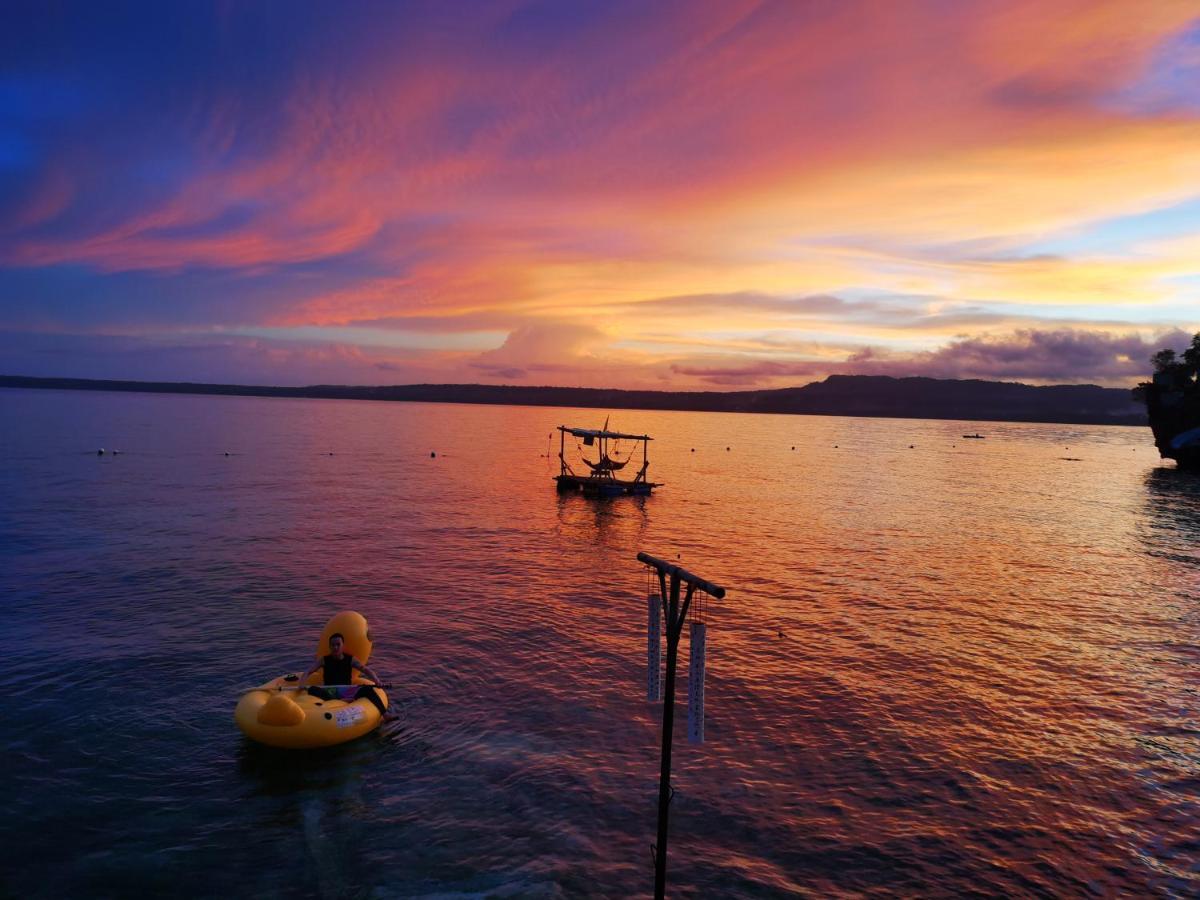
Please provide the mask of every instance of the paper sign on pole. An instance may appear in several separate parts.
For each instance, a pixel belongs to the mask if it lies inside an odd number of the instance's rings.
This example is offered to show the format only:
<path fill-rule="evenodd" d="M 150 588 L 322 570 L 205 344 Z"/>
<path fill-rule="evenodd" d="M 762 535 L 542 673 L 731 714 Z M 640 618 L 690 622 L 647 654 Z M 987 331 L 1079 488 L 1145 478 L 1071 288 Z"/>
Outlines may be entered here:
<path fill-rule="evenodd" d="M 702 744 L 704 740 L 704 689 L 705 671 L 706 625 L 702 622 L 692 621 L 690 627 L 688 698 L 688 741 L 693 744 Z"/>
<path fill-rule="evenodd" d="M 662 605 L 660 595 L 652 590 L 648 596 L 647 692 L 647 701 L 656 702 L 662 699 L 661 660 Z"/>

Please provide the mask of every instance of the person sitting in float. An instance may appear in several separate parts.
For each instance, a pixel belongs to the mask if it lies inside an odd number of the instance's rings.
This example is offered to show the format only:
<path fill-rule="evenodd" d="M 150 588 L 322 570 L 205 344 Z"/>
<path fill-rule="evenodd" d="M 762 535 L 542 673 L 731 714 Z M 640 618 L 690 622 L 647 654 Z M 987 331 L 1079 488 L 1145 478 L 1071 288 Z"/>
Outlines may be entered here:
<path fill-rule="evenodd" d="M 323 669 L 324 686 L 310 686 L 306 693 L 324 700 L 340 699 L 349 702 L 361 698 L 367 698 L 383 715 L 388 710 L 373 685 L 352 685 L 353 670 L 359 671 L 378 685 L 382 683 L 380 678 L 367 666 L 359 662 L 350 654 L 344 653 L 344 636 L 336 632 L 329 637 L 330 654 L 324 657 L 300 676 L 301 683 L 318 669 Z"/>

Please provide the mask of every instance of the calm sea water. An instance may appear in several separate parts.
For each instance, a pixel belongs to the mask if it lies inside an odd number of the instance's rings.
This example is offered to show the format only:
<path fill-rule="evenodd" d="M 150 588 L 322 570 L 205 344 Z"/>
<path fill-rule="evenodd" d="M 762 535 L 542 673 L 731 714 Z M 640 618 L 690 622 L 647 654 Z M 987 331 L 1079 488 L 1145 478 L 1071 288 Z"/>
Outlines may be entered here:
<path fill-rule="evenodd" d="M 605 413 L 579 410 L 0 390 L 0 590 L 6 647 L 0 747 L 7 772 L 0 891 L 15 896 L 497 897 L 630 896 L 651 890 L 660 708 L 644 701 L 645 579 L 636 551 L 674 558 L 729 590 L 709 611 L 706 744 L 691 747 L 678 720 L 669 879 L 673 896 L 865 895 L 1200 896 L 1200 481 L 1158 461 L 1147 430 L 1041 425 L 614 411 L 611 426 L 651 434 L 651 473 L 666 484 L 653 498 L 601 501 L 555 494 L 547 438 L 558 423 L 598 427 Z M 378 641 L 371 666 L 396 683 L 401 720 L 350 746 L 309 754 L 269 751 L 246 742 L 231 722 L 238 689 L 307 663 L 326 617 L 348 607 L 366 614 Z"/>

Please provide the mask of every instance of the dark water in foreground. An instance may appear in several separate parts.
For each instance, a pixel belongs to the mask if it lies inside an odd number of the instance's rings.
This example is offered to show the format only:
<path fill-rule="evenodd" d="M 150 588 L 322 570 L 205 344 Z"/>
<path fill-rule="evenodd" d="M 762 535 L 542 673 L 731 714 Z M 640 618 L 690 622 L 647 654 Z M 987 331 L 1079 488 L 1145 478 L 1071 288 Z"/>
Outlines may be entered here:
<path fill-rule="evenodd" d="M 678 725 L 669 883 L 675 896 L 841 895 L 1200 896 L 1200 549 L 1200 482 L 1158 462 L 1147 431 L 1132 429 L 618 411 L 612 426 L 652 433 L 652 473 L 668 484 L 650 500 L 592 501 L 553 492 L 545 444 L 554 424 L 600 425 L 598 411 L 0 391 L 0 586 L 7 689 L 0 738 L 7 773 L 0 892 L 24 896 L 625 896 L 649 892 L 657 780 L 658 708 L 644 702 L 644 579 L 635 552 L 671 555 L 730 590 L 710 611 L 707 744 L 692 748 Z M 307 755 L 266 751 L 245 742 L 231 722 L 237 689 L 306 662 L 326 616 L 343 607 L 363 611 L 378 639 L 372 667 L 403 685 L 400 722 L 351 746 Z"/>

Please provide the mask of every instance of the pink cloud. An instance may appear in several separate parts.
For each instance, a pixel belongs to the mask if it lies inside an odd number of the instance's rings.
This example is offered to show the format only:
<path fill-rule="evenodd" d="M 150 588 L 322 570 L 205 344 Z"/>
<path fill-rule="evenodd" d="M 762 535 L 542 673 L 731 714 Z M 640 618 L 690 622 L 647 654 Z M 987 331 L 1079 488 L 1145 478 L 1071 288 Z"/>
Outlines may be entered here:
<path fill-rule="evenodd" d="M 897 352 L 868 347 L 853 352 L 843 361 L 806 361 L 788 362 L 765 360 L 703 364 L 676 364 L 671 368 L 678 374 L 722 386 L 745 385 L 778 385 L 781 379 L 822 378 L 830 374 L 877 375 L 1020 381 L 1037 384 L 1080 383 L 1125 386 L 1147 377 L 1151 369 L 1149 357 L 1162 347 L 1186 347 L 1191 336 L 1177 328 L 1150 338 L 1136 333 L 1120 335 L 1077 329 L 1040 330 L 1021 329 L 1006 334 L 957 339 L 937 349 L 917 352 Z"/>
<path fill-rule="evenodd" d="M 485 5 L 468 16 L 438 10 L 348 30 L 357 40 L 345 53 L 333 36 L 281 60 L 261 98 L 246 84 L 193 85 L 161 125 L 178 142 L 157 144 L 153 128 L 112 140 L 135 158 L 94 165 L 94 129 L 77 145 L 56 147 L 39 177 L 0 218 L 0 261 L 15 267 L 83 266 L 101 273 L 151 272 L 163 277 L 163 305 L 171 304 L 171 276 L 197 267 L 263 277 L 285 269 L 274 298 L 237 314 L 215 312 L 209 325 L 342 326 L 365 322 L 431 334 L 481 328 L 510 334 L 504 345 L 477 357 L 436 356 L 437 369 L 517 381 L 542 372 L 569 379 L 679 378 L 682 382 L 735 385 L 808 377 L 836 365 L 1038 377 L 1134 378 L 1118 344 L 1051 327 L 959 341 L 917 353 L 878 350 L 854 359 L 812 364 L 769 346 L 771 333 L 805 325 L 833 351 L 874 342 L 910 312 L 837 297 L 849 289 L 946 299 L 951 310 L 908 325 L 907 343 L 941 341 L 956 308 L 963 327 L 1014 327 L 1029 318 L 1011 310 L 1049 302 L 1106 302 L 1167 301 L 1192 262 L 1173 260 L 1171 265 L 1065 259 L 1053 266 L 969 265 L 935 248 L 970 239 L 1008 246 L 1081 222 L 1167 206 L 1195 193 L 1200 175 L 1200 120 L 1186 114 L 1134 114 L 1105 101 L 1146 72 L 1157 51 L 1196 18 L 1195 4 L 1071 0 L 814 4 L 711 1 L 677 6 L 614 3 L 546 22 L 526 20 L 508 4 Z M 297 367 L 401 365 L 393 359 L 323 359 L 308 347 L 286 363 Z M 748 362 L 737 352 L 752 344 L 775 354 Z M 285 365 L 277 346 L 248 350 Z M 239 15 L 228 11 L 221 27 L 236 31 Z M 338 36 L 353 14 L 327 23 Z M 696 358 L 706 341 L 716 359 Z"/>
<path fill-rule="evenodd" d="M 391 223 L 425 219 L 431 236 L 444 227 L 436 223 L 473 222 L 478 256 L 493 258 L 498 234 L 534 234 L 549 226 L 576 232 L 583 247 L 616 218 L 644 241 L 700 198 L 736 198 L 809 173 L 813 178 L 882 160 L 894 161 L 1010 137 L 1101 124 L 1093 100 L 1138 72 L 1151 48 L 1191 18 L 1184 5 L 1154 4 L 1133 15 L 1121 4 L 1059 0 L 1000 4 L 845 4 L 818 9 L 801 4 L 714 3 L 603 19 L 573 41 L 522 57 L 502 52 L 489 34 L 499 17 L 467 19 L 435 55 L 359 58 L 337 73 L 313 65 L 283 99 L 278 137 L 256 156 L 237 156 L 237 139 L 248 124 L 235 97 L 216 97 L 193 115 L 194 173 L 173 196 L 83 234 L 18 233 L 4 256 L 19 266 L 79 262 L 105 269 L 169 269 L 194 265 L 244 267 L 317 260 L 371 247 L 385 258 L 406 248 L 374 245 Z M 258 210 L 248 221 L 210 234 L 187 233 L 244 206 Z M 610 64 L 618 44 L 624 64 Z"/>

